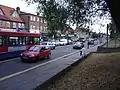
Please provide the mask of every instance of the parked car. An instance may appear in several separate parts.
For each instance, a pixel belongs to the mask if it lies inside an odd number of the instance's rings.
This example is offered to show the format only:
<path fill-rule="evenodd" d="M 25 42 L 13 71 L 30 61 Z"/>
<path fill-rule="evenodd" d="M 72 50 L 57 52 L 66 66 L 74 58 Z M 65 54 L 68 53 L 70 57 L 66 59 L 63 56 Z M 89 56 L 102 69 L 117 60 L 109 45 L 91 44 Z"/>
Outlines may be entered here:
<path fill-rule="evenodd" d="M 55 42 L 57 47 L 58 46 L 60 45 L 59 40 L 56 40 Z"/>
<path fill-rule="evenodd" d="M 27 50 L 22 53 L 21 53 L 20 57 L 22 61 L 34 61 L 38 60 L 42 58 L 46 58 L 47 57 L 49 59 L 51 55 L 51 53 L 50 49 L 44 46 L 40 45 L 35 45 L 33 46 Z"/>
<path fill-rule="evenodd" d="M 68 44 L 68 40 L 66 39 L 60 39 L 59 44 L 62 45 L 67 45 Z"/>
<path fill-rule="evenodd" d="M 55 49 L 56 46 L 51 42 L 43 42 L 42 45 L 43 45 L 51 49 L 51 50 Z"/>
<path fill-rule="evenodd" d="M 64 41 L 60 41 L 57 43 L 61 46 L 65 45 Z"/>
<path fill-rule="evenodd" d="M 84 46 L 85 45 L 81 42 L 77 42 L 73 45 L 73 49 L 82 49 Z"/>

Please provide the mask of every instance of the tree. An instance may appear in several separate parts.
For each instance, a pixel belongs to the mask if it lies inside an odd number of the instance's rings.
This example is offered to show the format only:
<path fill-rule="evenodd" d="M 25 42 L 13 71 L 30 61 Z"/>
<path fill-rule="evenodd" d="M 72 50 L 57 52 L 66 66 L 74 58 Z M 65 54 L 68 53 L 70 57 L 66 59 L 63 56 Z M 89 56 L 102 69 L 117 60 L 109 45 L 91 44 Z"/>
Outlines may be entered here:
<path fill-rule="evenodd" d="M 99 36 L 96 32 L 92 32 L 92 33 L 91 37 L 94 38 L 98 38 Z"/>
<path fill-rule="evenodd" d="M 47 21 L 48 29 L 48 36 L 51 38 L 55 38 L 58 30 L 60 30 L 62 32 L 64 29 L 65 28 L 68 26 L 66 24 L 68 16 L 67 11 L 67 9 L 62 6 L 58 4 L 59 3 L 54 0 L 24 0 L 30 4 L 33 3 L 38 3 L 37 11 L 38 10 L 37 12 L 39 13 L 43 13 L 41 14 L 43 15 L 45 20 Z"/>
<path fill-rule="evenodd" d="M 63 30 L 64 27 L 66 27 L 66 23 L 69 19 L 70 23 L 72 23 L 77 25 L 77 27 L 80 26 L 86 25 L 87 22 L 87 24 L 91 24 L 95 21 L 92 21 L 92 18 L 97 16 L 98 17 L 104 17 L 102 16 L 106 17 L 110 16 L 109 11 L 109 10 L 105 1 L 103 0 L 24 0 L 27 1 L 29 3 L 38 3 L 38 8 L 39 12 L 42 12 L 43 14 L 43 15 L 48 23 L 48 25 L 51 32 L 52 29 L 52 32 L 61 29 L 59 30 Z"/>
<path fill-rule="evenodd" d="M 111 22 L 109 24 L 110 38 L 116 38 L 119 34 L 119 32 L 117 28 L 116 29 L 116 25 L 113 19 L 111 17 Z"/>

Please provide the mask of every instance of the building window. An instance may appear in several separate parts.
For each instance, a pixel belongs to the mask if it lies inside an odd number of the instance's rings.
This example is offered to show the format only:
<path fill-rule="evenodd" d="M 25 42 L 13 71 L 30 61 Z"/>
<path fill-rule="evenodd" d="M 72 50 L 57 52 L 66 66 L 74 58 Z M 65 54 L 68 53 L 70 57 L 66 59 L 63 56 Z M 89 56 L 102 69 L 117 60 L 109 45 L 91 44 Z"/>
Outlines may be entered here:
<path fill-rule="evenodd" d="M 47 30 L 47 27 L 45 27 L 45 30 Z"/>
<path fill-rule="evenodd" d="M 30 20 L 32 21 L 33 19 L 32 18 L 34 17 L 30 16 Z"/>
<path fill-rule="evenodd" d="M 30 25 L 30 29 L 33 29 L 32 25 Z"/>
<path fill-rule="evenodd" d="M 25 27 L 23 22 L 21 25 L 22 29 L 23 28 Z"/>
<path fill-rule="evenodd" d="M 44 31 L 46 31 L 46 27 L 44 27 Z"/>
<path fill-rule="evenodd" d="M 37 30 L 39 30 L 39 26 L 38 25 Z"/>
<path fill-rule="evenodd" d="M 42 26 L 40 26 L 40 30 L 42 30 Z"/>
<path fill-rule="evenodd" d="M 44 18 L 44 23 L 47 23 L 45 19 Z"/>
<path fill-rule="evenodd" d="M 17 23 L 13 22 L 13 28 L 16 28 L 16 24 Z"/>
<path fill-rule="evenodd" d="M 43 20 L 41 17 L 41 22 L 42 24 Z"/>
<path fill-rule="evenodd" d="M 2 26 L 2 21 L 0 19 L 0 26 Z"/>
<path fill-rule="evenodd" d="M 10 22 L 6 22 L 6 26 L 9 27 L 10 27 Z"/>
<path fill-rule="evenodd" d="M 33 29 L 35 29 L 35 26 L 33 26 Z"/>
<path fill-rule="evenodd" d="M 37 19 L 38 23 L 39 21 L 39 16 Z"/>
<path fill-rule="evenodd" d="M 21 23 L 18 23 L 18 28 L 21 28 Z"/>
<path fill-rule="evenodd" d="M 37 18 L 35 17 L 33 17 L 33 21 L 36 21 L 35 19 Z"/>
<path fill-rule="evenodd" d="M 6 22 L 4 21 L 2 21 L 2 26 L 5 27 L 6 26 Z"/>

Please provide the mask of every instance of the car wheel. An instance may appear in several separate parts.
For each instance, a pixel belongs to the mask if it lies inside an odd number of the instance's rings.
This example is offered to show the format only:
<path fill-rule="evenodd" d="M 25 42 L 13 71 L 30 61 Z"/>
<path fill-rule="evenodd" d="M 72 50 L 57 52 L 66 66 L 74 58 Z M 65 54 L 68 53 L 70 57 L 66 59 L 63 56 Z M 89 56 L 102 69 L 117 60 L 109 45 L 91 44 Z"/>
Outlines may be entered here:
<path fill-rule="evenodd" d="M 51 54 L 50 53 L 47 57 L 47 59 L 50 59 L 51 58 Z"/>

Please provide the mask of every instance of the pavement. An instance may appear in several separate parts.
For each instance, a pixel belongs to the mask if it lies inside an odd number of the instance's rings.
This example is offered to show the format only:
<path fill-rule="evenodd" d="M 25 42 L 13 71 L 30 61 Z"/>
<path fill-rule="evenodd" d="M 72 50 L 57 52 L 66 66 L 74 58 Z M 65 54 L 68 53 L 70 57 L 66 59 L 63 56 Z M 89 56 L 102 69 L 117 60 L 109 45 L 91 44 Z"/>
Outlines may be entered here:
<path fill-rule="evenodd" d="M 37 86 L 41 85 L 51 78 L 58 74 L 58 73 L 62 71 L 73 64 L 74 63 L 91 52 L 95 52 L 97 49 L 97 47 L 103 44 L 105 43 L 103 43 L 98 45 L 97 45 L 89 49 L 87 49 L 83 48 L 82 50 L 82 54 L 80 57 L 80 51 L 78 50 L 74 52 L 69 54 L 70 55 L 65 55 L 59 58 L 55 59 L 52 60 L 42 64 L 39 64 L 35 66 L 22 71 L 23 72 L 18 72 L 16 73 L 3 78 L 0 78 L 0 90 L 32 90 L 36 88 Z"/>

